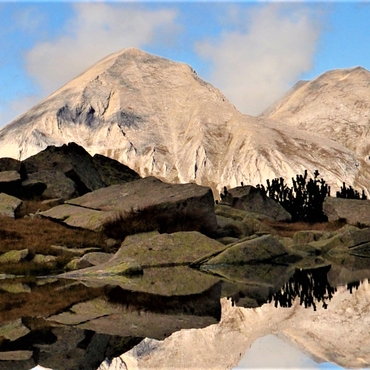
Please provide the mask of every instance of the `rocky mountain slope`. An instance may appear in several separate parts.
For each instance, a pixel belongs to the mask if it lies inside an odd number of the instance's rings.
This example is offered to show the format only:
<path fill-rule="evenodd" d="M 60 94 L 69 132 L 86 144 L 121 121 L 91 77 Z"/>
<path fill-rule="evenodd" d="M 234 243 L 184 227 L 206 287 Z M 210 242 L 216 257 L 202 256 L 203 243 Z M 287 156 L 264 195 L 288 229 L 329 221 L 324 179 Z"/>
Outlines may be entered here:
<path fill-rule="evenodd" d="M 306 309 L 299 305 L 299 301 L 294 302 L 291 308 L 275 308 L 273 304 L 267 304 L 255 309 L 246 309 L 239 307 L 232 307 L 231 303 L 226 298 L 222 300 L 222 315 L 221 322 L 216 325 L 211 325 L 203 329 L 181 330 L 162 341 L 147 339 L 142 342 L 135 348 L 112 361 L 110 367 L 105 361 L 97 370 L 146 369 L 160 368 L 165 369 L 181 368 L 185 365 L 187 369 L 193 368 L 204 369 L 231 369 L 237 366 L 243 355 L 257 339 L 271 334 L 276 335 L 294 347 L 299 349 L 317 362 L 331 362 L 345 368 L 365 368 L 369 366 L 370 360 L 367 348 L 369 337 L 365 328 L 370 319 L 368 308 L 370 296 L 367 280 L 352 294 L 344 287 L 338 287 L 338 291 L 334 296 L 327 308 L 318 307 L 317 311 Z M 278 364 L 284 364 L 284 358 L 274 359 L 276 368 L 288 368 Z M 260 364 L 265 356 L 271 356 L 271 349 L 261 353 Z M 364 338 L 362 342 L 357 341 L 359 337 Z"/>
<path fill-rule="evenodd" d="M 261 116 L 275 119 L 304 130 L 317 133 L 323 136 L 329 137 L 333 140 L 356 152 L 368 160 L 370 153 L 370 96 L 369 92 L 370 86 L 370 72 L 361 67 L 329 71 L 310 81 L 300 81 L 279 101 L 265 111 Z"/>
<path fill-rule="evenodd" d="M 370 147 L 370 72 L 361 67 L 333 70 L 325 73 L 310 81 L 300 81 L 282 98 L 262 113 L 261 117 L 270 118 L 281 122 L 288 126 L 315 133 L 340 143 L 344 146 L 358 155 L 360 161 L 355 164 L 361 168 L 358 175 L 358 181 L 369 177 Z"/>
<path fill-rule="evenodd" d="M 328 134 L 318 136 L 315 131 L 309 132 L 277 120 L 264 117 L 253 117 L 241 114 L 217 89 L 199 78 L 191 67 L 130 48 L 120 51 L 105 58 L 9 124 L 0 131 L 0 157 L 26 158 L 51 145 L 60 145 L 73 141 L 82 146 L 92 155 L 98 153 L 120 161 L 134 170 L 142 176 L 152 175 L 168 182 L 193 182 L 209 186 L 217 193 L 224 186 L 233 187 L 242 183 L 255 185 L 271 178 L 283 176 L 288 179 L 306 169 L 312 174 L 316 168 L 329 184 L 337 188 L 344 181 L 359 188 L 367 188 L 370 182 L 370 173 L 366 162 L 345 139 L 333 141 Z"/>

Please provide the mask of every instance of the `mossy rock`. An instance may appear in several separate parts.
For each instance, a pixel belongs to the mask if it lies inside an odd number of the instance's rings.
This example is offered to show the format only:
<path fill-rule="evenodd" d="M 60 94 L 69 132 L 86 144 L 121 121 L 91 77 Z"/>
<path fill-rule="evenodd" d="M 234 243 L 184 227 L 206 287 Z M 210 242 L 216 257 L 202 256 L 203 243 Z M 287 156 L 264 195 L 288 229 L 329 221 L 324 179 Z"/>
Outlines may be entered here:
<path fill-rule="evenodd" d="M 342 235 L 334 235 L 334 236 L 328 239 L 322 239 L 308 243 L 310 245 L 314 248 L 318 250 L 322 254 L 326 253 L 333 248 L 339 247 L 346 246 L 343 242 L 341 236 Z"/>
<path fill-rule="evenodd" d="M 144 268 L 153 267 L 183 265 L 190 264 L 199 258 L 209 253 L 224 249 L 224 245 L 219 242 L 204 235 L 198 232 L 178 232 L 171 234 L 163 234 L 153 233 L 141 234 L 134 238 L 126 239 L 122 244 L 119 250 L 111 260 L 112 264 L 116 260 L 125 259 L 129 258 L 138 261 Z"/>
<path fill-rule="evenodd" d="M 29 285 L 22 283 L 16 283 L 18 282 L 11 283 L 9 282 L 5 283 L 5 282 L 0 284 L 0 290 L 5 291 L 11 293 L 16 293 L 14 294 L 21 293 L 31 293 L 31 289 Z"/>
<path fill-rule="evenodd" d="M 293 237 L 294 243 L 297 244 L 305 244 L 322 239 L 328 239 L 333 236 L 332 233 L 330 233 L 326 231 L 314 230 L 302 230 L 297 232 L 296 232 Z"/>
<path fill-rule="evenodd" d="M 292 244 L 294 245 L 290 246 L 291 250 L 294 252 L 299 254 L 303 256 L 316 255 L 322 254 L 321 253 L 321 248 L 316 247 L 310 244 Z"/>
<path fill-rule="evenodd" d="M 118 275 L 118 276 L 122 275 L 124 276 L 139 275 L 143 274 L 143 268 L 136 262 L 132 260 L 128 260 L 126 261 L 122 261 L 119 263 L 113 266 L 109 267 L 104 270 L 104 274 L 111 275 Z"/>
<path fill-rule="evenodd" d="M 29 253 L 29 250 L 27 249 L 23 249 L 21 250 L 14 250 L 7 252 L 3 253 L 0 257 L 0 264 L 11 263 L 18 263 L 24 260 L 28 257 Z"/>
<path fill-rule="evenodd" d="M 16 320 L 1 326 L 0 327 L 0 337 L 3 337 L 11 341 L 14 341 L 28 334 L 30 331 L 22 322 L 22 318 L 21 320 L 20 318 Z"/>
<path fill-rule="evenodd" d="M 276 258 L 284 255 L 288 252 L 284 245 L 271 235 L 266 235 L 252 239 L 241 241 L 231 246 L 216 256 L 207 261 L 204 265 L 225 265 L 240 264 L 271 261 Z"/>
<path fill-rule="evenodd" d="M 87 261 L 82 259 L 83 258 L 73 258 L 64 268 L 65 271 L 73 271 L 86 268 L 89 267 L 94 266 L 94 265 Z"/>
<path fill-rule="evenodd" d="M 36 254 L 32 260 L 35 263 L 42 265 L 52 266 L 56 266 L 57 264 L 57 257 L 49 255 Z"/>
<path fill-rule="evenodd" d="M 331 263 L 322 257 L 321 256 L 317 256 L 311 255 L 312 256 L 308 256 L 293 264 L 288 268 L 292 271 L 296 269 L 306 270 L 307 269 L 312 269 L 316 268 L 327 267 L 331 265 Z"/>
<path fill-rule="evenodd" d="M 223 205 L 217 204 L 219 205 L 215 205 L 215 212 L 216 216 L 222 216 L 222 217 L 234 220 L 243 221 L 243 220 L 249 212 L 242 210 L 231 207 L 232 206 Z"/>

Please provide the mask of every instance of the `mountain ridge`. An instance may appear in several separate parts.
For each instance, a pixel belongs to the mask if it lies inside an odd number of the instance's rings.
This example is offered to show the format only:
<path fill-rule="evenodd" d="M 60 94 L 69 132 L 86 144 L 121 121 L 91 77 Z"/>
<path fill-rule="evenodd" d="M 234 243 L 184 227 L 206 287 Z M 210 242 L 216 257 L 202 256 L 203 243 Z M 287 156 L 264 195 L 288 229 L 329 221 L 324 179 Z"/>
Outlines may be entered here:
<path fill-rule="evenodd" d="M 318 169 L 327 182 L 338 188 L 343 181 L 365 189 L 370 180 L 370 171 L 359 174 L 360 167 L 367 166 L 356 153 L 341 142 L 332 140 L 273 117 L 275 113 L 273 108 L 269 117 L 255 117 L 241 114 L 219 90 L 200 78 L 191 66 L 176 62 L 135 49 L 129 48 L 113 53 L 94 65 L 0 130 L 0 155 L 23 159 L 40 151 L 49 145 L 61 145 L 72 141 L 82 146 L 92 155 L 98 153 L 118 160 L 143 176 L 152 175 L 169 182 L 193 182 L 211 187 L 216 195 L 223 186 L 234 187 L 242 182 L 254 185 L 264 183 L 266 179 L 283 176 L 289 178 L 307 169 L 311 173 Z M 281 107 L 287 103 L 283 98 Z"/>

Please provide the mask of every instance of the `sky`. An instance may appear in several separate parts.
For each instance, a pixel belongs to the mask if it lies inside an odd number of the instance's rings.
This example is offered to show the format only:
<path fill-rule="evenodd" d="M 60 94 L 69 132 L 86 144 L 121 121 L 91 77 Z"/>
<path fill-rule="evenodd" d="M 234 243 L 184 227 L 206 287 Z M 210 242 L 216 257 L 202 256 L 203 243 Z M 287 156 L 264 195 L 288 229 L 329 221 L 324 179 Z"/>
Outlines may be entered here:
<path fill-rule="evenodd" d="M 343 370 L 343 368 L 331 363 L 317 363 L 297 348 L 291 346 L 288 342 L 281 339 L 275 335 L 270 334 L 257 339 L 243 356 L 239 364 L 233 370 L 255 369 L 296 370 Z"/>
<path fill-rule="evenodd" d="M 281 2 L 275 1 L 190 1 L 186 2 L 170 1 L 157 2 L 121 1 L 94 2 L 90 1 L 0 1 L 0 128 L 7 124 L 107 55 L 128 47 L 134 47 L 172 60 L 189 64 L 194 68 L 200 77 L 218 88 L 237 109 L 246 114 L 257 115 L 279 98 L 301 79 L 312 79 L 329 70 L 359 66 L 370 70 L 370 2 L 296 1 Z"/>

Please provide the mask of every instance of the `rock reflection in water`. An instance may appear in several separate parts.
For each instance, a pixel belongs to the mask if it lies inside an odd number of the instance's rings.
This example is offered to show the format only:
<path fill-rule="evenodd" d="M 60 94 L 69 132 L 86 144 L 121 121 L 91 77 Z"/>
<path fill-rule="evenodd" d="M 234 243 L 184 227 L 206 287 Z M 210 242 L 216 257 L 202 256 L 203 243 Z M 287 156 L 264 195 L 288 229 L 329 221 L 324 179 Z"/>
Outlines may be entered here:
<path fill-rule="evenodd" d="M 44 367 L 61 370 L 95 370 L 105 358 L 113 358 L 130 349 L 146 337 L 162 339 L 183 328 L 204 327 L 218 322 L 221 315 L 221 284 L 217 283 L 201 293 L 175 296 L 164 296 L 143 292 L 135 292 L 111 285 L 96 287 L 88 287 L 82 282 L 55 280 L 48 282 L 28 283 L 30 289 L 25 293 L 0 292 L 0 300 L 7 311 L 7 315 L 2 314 L 0 322 L 0 370 L 28 370 L 39 364 Z M 50 308 L 42 307 L 50 304 L 48 296 L 54 295 L 65 296 L 58 305 Z M 73 289 L 76 293 L 71 299 L 67 299 Z M 41 304 L 35 304 L 39 299 Z M 15 315 L 22 313 L 21 317 Z"/>
<path fill-rule="evenodd" d="M 275 301 L 275 307 L 278 307 L 278 303 L 282 307 L 291 307 L 294 300 L 299 296 L 300 305 L 304 305 L 305 309 L 312 306 L 315 312 L 317 302 L 322 302 L 322 307 L 326 310 L 329 301 L 331 300 L 336 289 L 329 284 L 327 274 L 331 267 L 329 266 L 319 268 L 311 269 L 297 269 L 294 274 L 284 286 L 278 291 L 270 296 L 268 302 Z"/>

